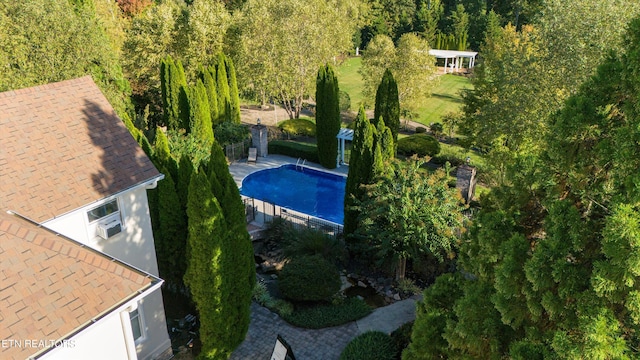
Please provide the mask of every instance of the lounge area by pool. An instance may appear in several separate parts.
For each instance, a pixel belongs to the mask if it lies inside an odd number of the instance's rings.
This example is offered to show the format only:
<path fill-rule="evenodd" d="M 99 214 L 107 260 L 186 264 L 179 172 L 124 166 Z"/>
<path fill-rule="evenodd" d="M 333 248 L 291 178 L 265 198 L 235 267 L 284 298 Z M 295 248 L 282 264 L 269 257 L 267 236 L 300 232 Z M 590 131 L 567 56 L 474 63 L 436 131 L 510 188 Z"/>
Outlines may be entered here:
<path fill-rule="evenodd" d="M 305 167 L 288 164 L 283 166 L 258 171 L 250 174 L 243 179 L 240 191 L 242 195 L 268 202 L 293 210 L 336 223 L 343 224 L 344 213 L 343 202 L 345 191 L 346 177 Z"/>

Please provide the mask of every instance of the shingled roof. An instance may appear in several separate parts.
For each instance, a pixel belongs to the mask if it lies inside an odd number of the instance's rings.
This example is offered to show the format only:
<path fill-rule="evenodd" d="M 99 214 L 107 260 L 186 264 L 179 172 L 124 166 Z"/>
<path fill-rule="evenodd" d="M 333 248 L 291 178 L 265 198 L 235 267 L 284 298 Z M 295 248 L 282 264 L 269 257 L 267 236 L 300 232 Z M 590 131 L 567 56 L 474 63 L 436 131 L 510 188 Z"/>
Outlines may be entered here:
<path fill-rule="evenodd" d="M 29 88 L 0 93 L 0 211 L 13 210 L 39 222 L 46 221 L 154 178 L 160 174 L 135 141 L 100 90 L 89 75 L 81 78 Z"/>
<path fill-rule="evenodd" d="M 49 341 L 60 340 L 107 313 L 115 306 L 122 305 L 160 280 L 126 265 L 116 260 L 14 215 L 10 215 L 0 211 L 0 324 L 0 339 L 19 341 L 34 339 Z M 32 346 L 10 346 L 6 343 L 2 350 L 2 359 L 23 359 L 43 349 Z"/>

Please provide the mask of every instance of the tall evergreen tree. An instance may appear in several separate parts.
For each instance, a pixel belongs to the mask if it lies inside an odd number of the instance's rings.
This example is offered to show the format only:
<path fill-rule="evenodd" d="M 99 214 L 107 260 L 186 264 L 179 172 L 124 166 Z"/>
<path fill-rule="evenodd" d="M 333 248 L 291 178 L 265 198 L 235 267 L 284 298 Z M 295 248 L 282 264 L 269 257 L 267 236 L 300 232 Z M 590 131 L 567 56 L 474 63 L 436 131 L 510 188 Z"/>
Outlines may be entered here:
<path fill-rule="evenodd" d="M 215 79 L 215 73 L 213 76 L 207 69 L 203 69 L 202 74 L 202 79 L 204 84 L 207 91 L 208 100 L 210 112 L 210 116 L 213 128 L 215 128 L 220 122 L 219 110 L 218 101 L 218 94 L 217 87 Z"/>
<path fill-rule="evenodd" d="M 188 253 L 187 268 L 184 278 L 184 282 L 189 288 L 198 311 L 200 323 L 199 335 L 202 344 L 201 357 L 209 359 L 227 359 L 233 348 L 228 345 L 229 321 L 221 312 L 225 302 L 223 288 L 226 279 L 222 279 L 224 265 L 221 260 L 223 251 L 222 245 L 227 235 L 227 229 L 222 210 L 217 200 L 212 194 L 206 174 L 199 172 L 193 174 L 189 185 L 187 210 L 188 218 Z"/>
<path fill-rule="evenodd" d="M 167 58 L 162 61 L 160 70 L 161 90 L 163 106 L 163 116 L 164 122 L 168 129 L 173 130 L 177 129 L 181 127 L 180 120 L 180 88 L 187 85 L 183 67 L 180 60 L 174 61 L 171 56 L 167 56 Z"/>
<path fill-rule="evenodd" d="M 356 199 L 361 200 L 364 193 L 360 185 L 366 185 L 371 184 L 376 177 L 384 172 L 387 161 L 390 160 L 394 150 L 382 147 L 390 143 L 392 149 L 394 145 L 389 136 L 391 131 L 381 121 L 380 130 L 381 135 L 376 128 L 366 117 L 363 106 L 361 106 L 359 113 L 355 120 L 355 125 L 350 160 L 350 167 L 345 189 L 344 232 L 348 239 L 351 234 L 353 234 L 357 227 L 357 220 L 359 213 L 354 207 L 357 203 Z"/>
<path fill-rule="evenodd" d="M 218 99 L 219 115 L 221 119 L 220 123 L 221 122 L 228 121 L 231 119 L 230 102 L 230 91 L 229 87 L 228 80 L 224 58 L 224 54 L 220 53 L 218 56 L 217 62 L 215 65 L 215 71 L 218 95 Z"/>
<path fill-rule="evenodd" d="M 229 89 L 230 101 L 230 112 L 231 110 L 230 119 L 231 121 L 238 124 L 241 122 L 240 111 L 240 103 L 238 87 L 237 82 L 236 72 L 234 64 L 230 57 L 224 56 L 225 69 L 227 73 Z"/>
<path fill-rule="evenodd" d="M 186 269 L 186 236 L 188 231 L 186 214 L 180 203 L 175 183 L 170 173 L 164 169 L 160 169 L 165 173 L 165 177 L 158 185 L 158 229 L 155 236 L 156 254 L 158 261 L 158 266 L 161 277 L 171 285 L 182 287 L 183 279 Z"/>
<path fill-rule="evenodd" d="M 186 213 L 188 194 L 188 190 L 191 177 L 195 170 L 191 159 L 188 154 L 182 154 L 182 155 L 179 161 L 179 170 L 177 180 L 177 188 L 181 206 Z"/>
<path fill-rule="evenodd" d="M 212 192 L 222 206 L 222 210 L 226 224 L 227 233 L 221 246 L 222 251 L 220 261 L 224 268 L 221 274 L 222 282 L 223 302 L 220 314 L 226 317 L 229 331 L 227 335 L 227 342 L 232 349 L 240 345 L 248 330 L 250 319 L 250 307 L 253 288 L 255 284 L 255 268 L 253 256 L 253 247 L 246 226 L 245 208 L 240 195 L 238 187 L 229 172 L 227 163 L 222 148 L 214 142 L 208 167 L 210 183 L 212 187 Z"/>
<path fill-rule="evenodd" d="M 190 114 L 189 122 L 190 126 L 190 131 L 192 134 L 208 144 L 213 144 L 213 132 L 210 109 L 208 101 L 208 93 L 201 79 L 198 79 L 195 87 L 191 89 L 189 98 Z"/>
<path fill-rule="evenodd" d="M 180 86 L 179 95 L 179 129 L 183 129 L 186 133 L 190 133 L 190 120 L 191 114 L 190 103 L 192 94 L 191 89 L 188 85 Z"/>
<path fill-rule="evenodd" d="M 386 69 L 376 92 L 374 115 L 374 122 L 377 122 L 381 118 L 383 119 L 385 124 L 389 127 L 392 133 L 394 142 L 396 142 L 400 124 L 400 106 L 398 94 L 398 87 L 393 75 L 389 69 Z"/>
<path fill-rule="evenodd" d="M 339 104 L 339 90 L 337 78 L 332 67 L 328 63 L 319 69 L 316 81 L 316 124 L 317 142 L 319 162 L 323 167 L 331 169 L 336 168 L 336 161 L 338 153 L 338 145 L 336 137 L 340 130 L 341 124 Z"/>

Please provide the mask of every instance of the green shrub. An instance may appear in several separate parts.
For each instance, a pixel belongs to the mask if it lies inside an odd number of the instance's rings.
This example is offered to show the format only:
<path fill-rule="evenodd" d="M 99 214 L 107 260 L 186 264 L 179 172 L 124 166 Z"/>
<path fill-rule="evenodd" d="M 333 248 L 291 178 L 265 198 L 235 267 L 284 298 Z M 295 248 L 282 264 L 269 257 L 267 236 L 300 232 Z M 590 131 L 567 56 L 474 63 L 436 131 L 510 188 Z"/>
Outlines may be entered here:
<path fill-rule="evenodd" d="M 214 129 L 214 137 L 217 142 L 224 148 L 225 145 L 235 143 L 241 142 L 249 137 L 249 128 L 245 125 L 228 121 L 221 123 Z"/>
<path fill-rule="evenodd" d="M 438 165 L 443 165 L 447 162 L 449 162 L 451 166 L 457 166 L 461 165 L 465 163 L 464 159 L 452 154 L 441 154 L 443 155 L 439 155 L 432 157 L 431 162 Z"/>
<path fill-rule="evenodd" d="M 412 331 L 413 325 L 413 321 L 406 323 L 391 333 L 390 335 L 397 350 L 396 358 L 400 360 L 402 351 L 409 345 L 411 338 Z"/>
<path fill-rule="evenodd" d="M 420 157 L 429 156 L 434 156 L 440 152 L 440 144 L 434 137 L 424 134 L 415 134 L 398 140 L 397 144 L 398 152 L 403 155 L 410 156 L 416 154 Z"/>
<path fill-rule="evenodd" d="M 340 111 L 344 111 L 349 110 L 351 106 L 351 102 L 349 94 L 347 92 L 340 90 L 339 93 L 339 107 Z"/>
<path fill-rule="evenodd" d="M 297 309 L 291 314 L 282 316 L 284 320 L 295 326 L 312 329 L 317 329 L 341 325 L 360 319 L 371 313 L 372 309 L 364 301 L 357 298 L 348 298 L 341 303 L 335 304 L 328 304 L 318 305 L 301 309 Z"/>
<path fill-rule="evenodd" d="M 295 158 L 302 158 L 308 161 L 312 162 L 319 163 L 318 155 L 316 146 L 312 144 L 305 144 L 289 141 L 282 141 L 278 140 L 269 142 L 268 147 L 268 152 L 271 154 L 277 154 L 289 156 Z"/>
<path fill-rule="evenodd" d="M 426 133 L 427 128 L 420 126 L 419 126 L 415 128 L 415 131 L 417 134 L 422 133 Z"/>
<path fill-rule="evenodd" d="M 293 136 L 305 136 L 314 137 L 316 134 L 316 124 L 310 120 L 304 119 L 291 119 L 279 123 L 278 126 L 281 130 Z"/>
<path fill-rule="evenodd" d="M 289 263 L 285 264 L 278 277 L 278 286 L 280 291 L 284 297 L 292 300 L 303 301 L 329 301 L 333 295 L 339 291 L 341 284 L 340 276 L 336 267 L 326 260 L 319 256 L 303 256 L 292 259 Z"/>
<path fill-rule="evenodd" d="M 391 337 L 386 333 L 378 331 L 368 331 L 358 336 L 349 342 L 341 354 L 340 360 L 394 360 L 396 357 L 397 350 Z"/>
<path fill-rule="evenodd" d="M 346 252 L 344 245 L 340 240 L 313 229 L 306 229 L 298 230 L 292 229 L 285 233 L 284 244 L 283 248 L 285 257 L 292 258 L 303 256 L 312 256 L 317 255 L 322 257 L 332 263 L 337 264 L 345 258 Z"/>

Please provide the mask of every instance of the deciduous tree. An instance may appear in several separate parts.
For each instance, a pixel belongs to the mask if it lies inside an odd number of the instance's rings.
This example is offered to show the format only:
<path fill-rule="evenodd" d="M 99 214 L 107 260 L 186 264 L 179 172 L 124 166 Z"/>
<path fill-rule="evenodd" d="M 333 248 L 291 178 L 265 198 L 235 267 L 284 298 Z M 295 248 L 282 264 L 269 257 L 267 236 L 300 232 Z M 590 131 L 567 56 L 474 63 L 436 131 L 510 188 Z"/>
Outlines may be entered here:
<path fill-rule="evenodd" d="M 357 1 L 315 0 L 310 1 L 294 0 L 248 0 L 237 20 L 238 42 L 235 46 L 238 58 L 235 62 L 242 67 L 238 70 L 242 75 L 243 89 L 253 88 L 255 92 L 264 94 L 266 98 L 273 98 L 282 103 L 290 118 L 298 118 L 306 95 L 312 92 L 314 79 L 317 69 L 341 53 L 348 51 L 352 47 L 351 39 L 357 25 L 359 7 Z"/>

